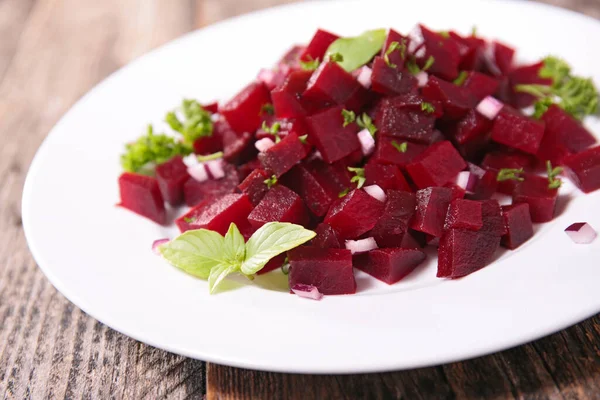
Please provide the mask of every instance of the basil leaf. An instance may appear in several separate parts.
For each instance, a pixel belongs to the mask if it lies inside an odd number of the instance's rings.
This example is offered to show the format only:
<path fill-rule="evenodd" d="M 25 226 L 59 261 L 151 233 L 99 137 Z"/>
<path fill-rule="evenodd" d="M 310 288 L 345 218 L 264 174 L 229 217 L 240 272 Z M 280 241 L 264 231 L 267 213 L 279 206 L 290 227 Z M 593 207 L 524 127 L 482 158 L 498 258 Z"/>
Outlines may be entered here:
<path fill-rule="evenodd" d="M 369 62 L 376 54 L 380 52 L 384 44 L 387 34 L 386 29 L 379 29 L 365 32 L 358 37 L 339 38 L 332 43 L 327 50 L 326 55 L 340 53 L 344 59 L 338 63 L 347 71 L 351 72 Z"/>
<path fill-rule="evenodd" d="M 264 225 L 253 234 L 246 244 L 246 256 L 241 268 L 241 272 L 246 275 L 250 275 L 254 274 L 264 267 L 270 259 L 284 252 L 292 249 L 310 240 L 316 236 L 315 232 L 306 229 L 299 225 L 289 223 L 271 222 Z"/>
<path fill-rule="evenodd" d="M 210 274 L 208 278 L 209 289 L 209 293 L 212 294 L 218 286 L 223 280 L 226 277 L 232 273 L 239 271 L 239 265 L 223 264 L 219 264 L 211 269 Z"/>
<path fill-rule="evenodd" d="M 243 236 L 235 224 L 231 223 L 228 231 L 225 236 L 224 241 L 224 246 L 225 256 L 228 261 L 233 264 L 241 264 L 244 259 L 245 253 L 245 241 Z"/>
<path fill-rule="evenodd" d="M 224 255 L 224 238 L 218 233 L 213 231 L 202 229 L 188 231 L 167 243 L 160 246 L 159 249 L 163 257 L 174 266 L 190 274 L 206 280 L 211 273 L 211 269 L 219 264 L 226 263 Z"/>

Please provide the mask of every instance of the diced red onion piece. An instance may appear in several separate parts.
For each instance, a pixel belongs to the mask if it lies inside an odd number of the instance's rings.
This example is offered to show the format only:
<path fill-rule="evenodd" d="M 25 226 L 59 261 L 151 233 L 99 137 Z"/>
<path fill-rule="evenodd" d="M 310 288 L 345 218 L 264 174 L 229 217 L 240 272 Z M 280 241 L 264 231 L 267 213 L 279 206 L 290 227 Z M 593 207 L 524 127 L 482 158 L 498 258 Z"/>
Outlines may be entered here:
<path fill-rule="evenodd" d="M 203 182 L 209 179 L 210 177 L 208 173 L 207 169 L 204 163 L 200 163 L 190 166 L 188 166 L 187 171 L 191 177 L 200 182 Z"/>
<path fill-rule="evenodd" d="M 152 245 L 152 250 L 155 254 L 160 255 L 162 255 L 161 254 L 158 248 L 161 245 L 169 242 L 170 240 L 167 238 L 163 238 L 165 239 L 159 239 L 154 241 Z"/>
<path fill-rule="evenodd" d="M 493 43 L 488 43 L 485 47 L 483 54 L 483 58 L 486 65 L 492 74 L 498 76 L 502 75 L 502 73 L 497 65 L 495 57 L 495 43 L 491 42 Z"/>
<path fill-rule="evenodd" d="M 217 180 L 225 177 L 225 172 L 223 166 L 223 159 L 217 159 L 213 160 L 210 160 L 205 163 L 207 169 L 209 173 L 212 178 L 213 179 Z"/>
<path fill-rule="evenodd" d="M 316 300 L 320 300 L 323 298 L 323 294 L 319 292 L 318 288 L 314 285 L 300 284 L 295 284 L 291 289 L 295 294 L 301 297 Z"/>
<path fill-rule="evenodd" d="M 491 120 L 495 119 L 496 117 L 502 109 L 504 105 L 503 103 L 491 96 L 487 96 L 477 105 L 476 110 L 481 114 L 487 118 Z"/>
<path fill-rule="evenodd" d="M 188 167 L 199 164 L 198 157 L 196 154 L 190 154 L 182 158 L 183 163 Z"/>
<path fill-rule="evenodd" d="M 470 172 L 480 179 L 486 174 L 486 170 L 482 168 L 477 165 L 472 163 L 468 163 L 468 167 Z"/>
<path fill-rule="evenodd" d="M 364 253 L 378 248 L 378 246 L 373 236 L 368 238 L 354 241 L 355 240 L 346 240 L 345 245 L 346 249 L 350 250 L 352 254 Z"/>
<path fill-rule="evenodd" d="M 424 71 L 420 71 L 419 73 L 415 75 L 416 80 L 417 78 L 418 86 L 420 87 L 424 87 L 428 82 L 428 73 Z"/>
<path fill-rule="evenodd" d="M 364 88 L 368 89 L 371 87 L 371 83 L 372 69 L 367 66 L 363 66 L 363 67 L 359 69 L 359 72 L 357 76 L 357 80 Z"/>
<path fill-rule="evenodd" d="M 577 244 L 590 244 L 595 240 L 597 236 L 597 232 L 592 228 L 590 224 L 584 222 L 582 223 L 574 223 L 564 230 L 570 238 Z"/>
<path fill-rule="evenodd" d="M 458 174 L 456 179 L 455 184 L 460 187 L 464 190 L 472 194 L 479 180 L 479 177 L 475 174 L 469 171 L 463 171 Z"/>
<path fill-rule="evenodd" d="M 255 145 L 256 149 L 260 152 L 264 152 L 275 145 L 275 142 L 269 138 L 262 138 L 264 139 L 256 140 Z"/>
<path fill-rule="evenodd" d="M 375 141 L 373 137 L 367 129 L 362 129 L 357 135 L 358 138 L 361 145 L 362 152 L 366 156 L 370 155 L 374 150 L 375 148 Z"/>
<path fill-rule="evenodd" d="M 322 155 L 318 150 L 314 150 L 307 158 L 306 161 L 308 162 L 312 161 L 316 159 L 323 160 Z"/>
<path fill-rule="evenodd" d="M 272 86 L 275 76 L 275 74 L 273 70 L 269 69 L 261 69 L 258 74 L 257 78 L 258 80 L 263 82 L 264 83 L 268 86 Z"/>
<path fill-rule="evenodd" d="M 385 202 L 387 198 L 385 193 L 383 189 L 378 185 L 371 185 L 363 188 L 365 192 L 374 198 L 382 202 Z"/>

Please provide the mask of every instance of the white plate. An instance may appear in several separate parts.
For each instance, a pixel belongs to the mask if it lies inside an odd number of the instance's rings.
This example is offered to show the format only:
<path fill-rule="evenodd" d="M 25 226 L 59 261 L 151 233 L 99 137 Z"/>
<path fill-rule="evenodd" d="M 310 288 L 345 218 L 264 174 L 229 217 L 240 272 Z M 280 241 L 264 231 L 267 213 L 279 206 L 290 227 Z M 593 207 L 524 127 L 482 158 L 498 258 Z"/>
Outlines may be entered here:
<path fill-rule="evenodd" d="M 413 368 L 469 358 L 511 347 L 562 329 L 600 311 L 599 267 L 600 240 L 589 246 L 574 245 L 562 230 L 572 222 L 587 221 L 600 230 L 600 192 L 584 197 L 568 185 L 564 190 L 575 196 L 558 219 L 541 227 L 535 238 L 514 253 L 504 253 L 490 267 L 459 281 L 436 280 L 434 258 L 404 281 L 391 287 L 359 274 L 359 294 L 354 296 L 330 296 L 317 303 L 275 290 L 286 279 L 276 273 L 257 281 L 262 287 L 247 285 L 209 297 L 207 283 L 182 273 L 154 255 L 149 248 L 154 239 L 177 234 L 174 228 L 165 229 L 114 205 L 118 200 L 119 157 L 124 143 L 137 137 L 147 122 L 159 122 L 164 113 L 186 96 L 202 100 L 227 99 L 253 78 L 261 67 L 272 65 L 291 44 L 307 42 L 318 26 L 347 36 L 378 27 L 393 27 L 406 32 L 420 21 L 436 29 L 456 29 L 465 33 L 475 24 L 483 36 L 499 38 L 518 47 L 521 60 L 532 61 L 550 53 L 561 55 L 574 64 L 576 72 L 600 79 L 600 57 L 592 38 L 600 37 L 600 24 L 591 19 L 555 8 L 524 2 L 480 1 L 377 2 L 372 0 L 298 3 L 233 19 L 188 35 L 146 55 L 104 81 L 76 104 L 49 134 L 31 166 L 23 194 L 23 224 L 32 253 L 48 278 L 66 297 L 89 314 L 113 328 L 145 343 L 186 356 L 233 366 L 276 371 L 312 373 L 351 373 Z M 590 128 L 600 133 L 600 126 L 589 120 Z"/>

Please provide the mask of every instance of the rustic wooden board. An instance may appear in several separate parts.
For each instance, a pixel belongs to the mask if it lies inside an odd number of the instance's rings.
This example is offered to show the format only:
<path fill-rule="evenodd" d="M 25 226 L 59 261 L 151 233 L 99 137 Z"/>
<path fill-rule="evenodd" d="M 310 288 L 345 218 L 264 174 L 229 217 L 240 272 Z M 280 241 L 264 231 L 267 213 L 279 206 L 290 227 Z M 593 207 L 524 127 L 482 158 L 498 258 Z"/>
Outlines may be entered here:
<path fill-rule="evenodd" d="M 163 352 L 130 339 L 90 318 L 60 295 L 43 276 L 28 251 L 21 226 L 20 201 L 25 174 L 35 151 L 49 130 L 76 100 L 104 77 L 143 53 L 190 30 L 234 15 L 290 1 L 284 0 L 0 0 L 0 362 L 0 397 L 17 399 L 74 398 L 201 398 L 207 393 L 209 398 L 329 398 L 406 398 L 410 399 L 494 397 L 499 398 L 600 398 L 600 319 L 594 318 L 567 330 L 531 344 L 486 357 L 440 367 L 381 374 L 338 376 L 319 376 L 264 373 L 209 364 Z M 596 0 L 546 0 L 557 5 L 574 8 L 600 18 L 600 3 Z"/>

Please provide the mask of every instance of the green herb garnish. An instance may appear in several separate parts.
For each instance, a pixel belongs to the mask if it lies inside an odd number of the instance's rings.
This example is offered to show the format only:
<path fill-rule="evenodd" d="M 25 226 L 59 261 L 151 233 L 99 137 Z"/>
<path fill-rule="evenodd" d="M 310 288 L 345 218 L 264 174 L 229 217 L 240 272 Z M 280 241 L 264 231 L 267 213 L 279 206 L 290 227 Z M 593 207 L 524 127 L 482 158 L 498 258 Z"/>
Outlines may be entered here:
<path fill-rule="evenodd" d="M 330 62 L 333 62 L 340 63 L 344 61 L 344 57 L 341 53 L 337 52 L 329 54 L 328 58 Z"/>
<path fill-rule="evenodd" d="M 300 65 L 303 70 L 308 71 L 312 71 L 316 70 L 319 66 L 320 62 L 319 58 L 315 59 L 310 59 L 306 61 L 300 61 Z"/>
<path fill-rule="evenodd" d="M 462 86 L 468 77 L 469 75 L 467 71 L 461 71 L 459 75 L 453 82 L 454 84 L 458 86 Z"/>
<path fill-rule="evenodd" d="M 411 56 L 405 65 L 406 69 L 413 75 L 418 75 L 421 71 L 421 70 L 417 64 L 415 56 Z"/>
<path fill-rule="evenodd" d="M 476 37 L 478 32 L 477 26 L 474 25 L 471 30 L 471 35 L 472 37 Z"/>
<path fill-rule="evenodd" d="M 307 144 L 308 142 L 308 134 L 306 134 L 298 137 L 299 141 L 303 144 Z"/>
<path fill-rule="evenodd" d="M 560 188 L 562 184 L 562 180 L 556 176 L 560 175 L 563 171 L 563 167 L 555 167 L 553 168 L 551 163 L 549 160 L 546 162 L 548 179 L 549 183 L 548 188 L 551 189 L 556 189 Z"/>
<path fill-rule="evenodd" d="M 354 122 L 355 122 L 356 118 L 356 115 L 354 111 L 350 111 L 345 109 L 343 109 L 341 113 L 343 117 L 344 120 L 343 127 L 345 127 Z"/>
<path fill-rule="evenodd" d="M 421 110 L 426 112 L 426 113 L 430 114 L 435 112 L 435 107 L 430 103 L 426 102 L 422 102 L 421 105 Z"/>
<path fill-rule="evenodd" d="M 377 132 L 377 128 L 374 124 L 371 118 L 367 113 L 363 113 L 362 115 L 356 118 L 356 122 L 361 128 L 366 129 L 368 130 L 370 134 L 374 137 L 376 132 Z"/>
<path fill-rule="evenodd" d="M 445 39 L 451 38 L 450 37 L 449 31 L 440 31 L 438 32 L 440 36 L 441 36 Z"/>
<path fill-rule="evenodd" d="M 274 114 L 274 107 L 272 103 L 266 103 L 262 106 L 261 110 L 261 114 L 275 115 Z"/>
<path fill-rule="evenodd" d="M 274 136 L 275 138 L 275 143 L 279 143 L 281 139 L 279 135 L 279 132 L 281 128 L 281 124 L 278 122 L 273 123 L 270 127 L 268 126 L 266 121 L 263 121 L 261 129 L 266 133 Z"/>
<path fill-rule="evenodd" d="M 191 146 L 176 141 L 175 138 L 162 134 L 154 134 L 152 125 L 148 125 L 147 133 L 132 143 L 127 144 L 125 153 L 121 155 L 121 165 L 125 171 L 130 172 L 138 173 L 144 170 L 144 167 L 151 163 L 157 165 L 165 162 L 177 155 L 185 156 L 192 152 Z"/>
<path fill-rule="evenodd" d="M 510 180 L 524 181 L 525 179 L 524 178 L 520 176 L 524 173 L 524 169 L 523 168 L 517 169 L 510 169 L 507 168 L 499 170 L 497 177 L 497 181 L 500 182 Z"/>
<path fill-rule="evenodd" d="M 386 64 L 387 65 L 392 68 L 397 68 L 397 65 L 391 62 L 389 58 L 390 55 L 395 51 L 399 51 L 400 53 L 401 58 L 403 59 L 405 58 L 406 50 L 406 39 L 402 39 L 400 43 L 396 41 L 393 41 L 388 47 L 384 55 L 384 60 Z"/>
<path fill-rule="evenodd" d="M 275 174 L 263 181 L 267 186 L 269 189 L 275 185 L 277 184 L 278 180 Z"/>
<path fill-rule="evenodd" d="M 359 36 L 355 37 L 339 38 L 332 43 L 327 50 L 326 54 L 330 55 L 338 53 L 342 56 L 343 60 L 338 62 L 347 72 L 351 72 L 369 62 L 376 54 L 380 52 L 384 44 L 387 33 L 385 29 L 378 29 L 365 32 Z"/>
<path fill-rule="evenodd" d="M 408 144 L 407 142 L 399 143 L 395 140 L 392 140 L 391 145 L 397 150 L 402 153 L 405 153 L 407 150 Z"/>
<path fill-rule="evenodd" d="M 198 155 L 197 158 L 199 162 L 204 162 L 219 159 L 223 157 L 224 153 L 221 151 L 215 153 L 207 155 Z"/>
<path fill-rule="evenodd" d="M 189 144 L 193 143 L 197 139 L 203 137 L 212 136 L 213 130 L 213 123 L 211 117 L 211 113 L 205 110 L 196 100 L 184 99 L 179 110 L 183 116 L 183 123 L 178 116 L 176 111 L 172 111 L 166 114 L 165 120 L 170 127 L 175 131 L 183 135 L 184 141 Z"/>
<path fill-rule="evenodd" d="M 350 190 L 351 189 L 347 188 L 343 190 L 338 194 L 338 198 L 342 198 L 346 196 L 349 192 Z"/>
<path fill-rule="evenodd" d="M 254 275 L 259 271 L 275 256 L 292 249 L 310 240 L 316 236 L 315 232 L 306 229 L 299 225 L 277 222 L 269 222 L 257 230 L 246 243 L 242 235 L 236 225 L 232 223 L 224 238 L 217 232 L 204 229 L 191 230 L 160 246 L 159 250 L 163 257 L 173 265 L 192 275 L 208 280 L 210 293 L 214 293 L 219 284 L 230 274 L 238 272 L 252 279 Z"/>
<path fill-rule="evenodd" d="M 351 178 L 351 182 L 357 184 L 357 189 L 359 189 L 363 187 L 366 181 L 364 168 L 360 168 L 348 167 L 348 171 L 353 172 L 355 175 Z"/>
<path fill-rule="evenodd" d="M 432 67 L 435 61 L 435 59 L 433 56 L 429 56 L 425 63 L 424 68 L 423 66 L 423 71 L 426 71 Z"/>

